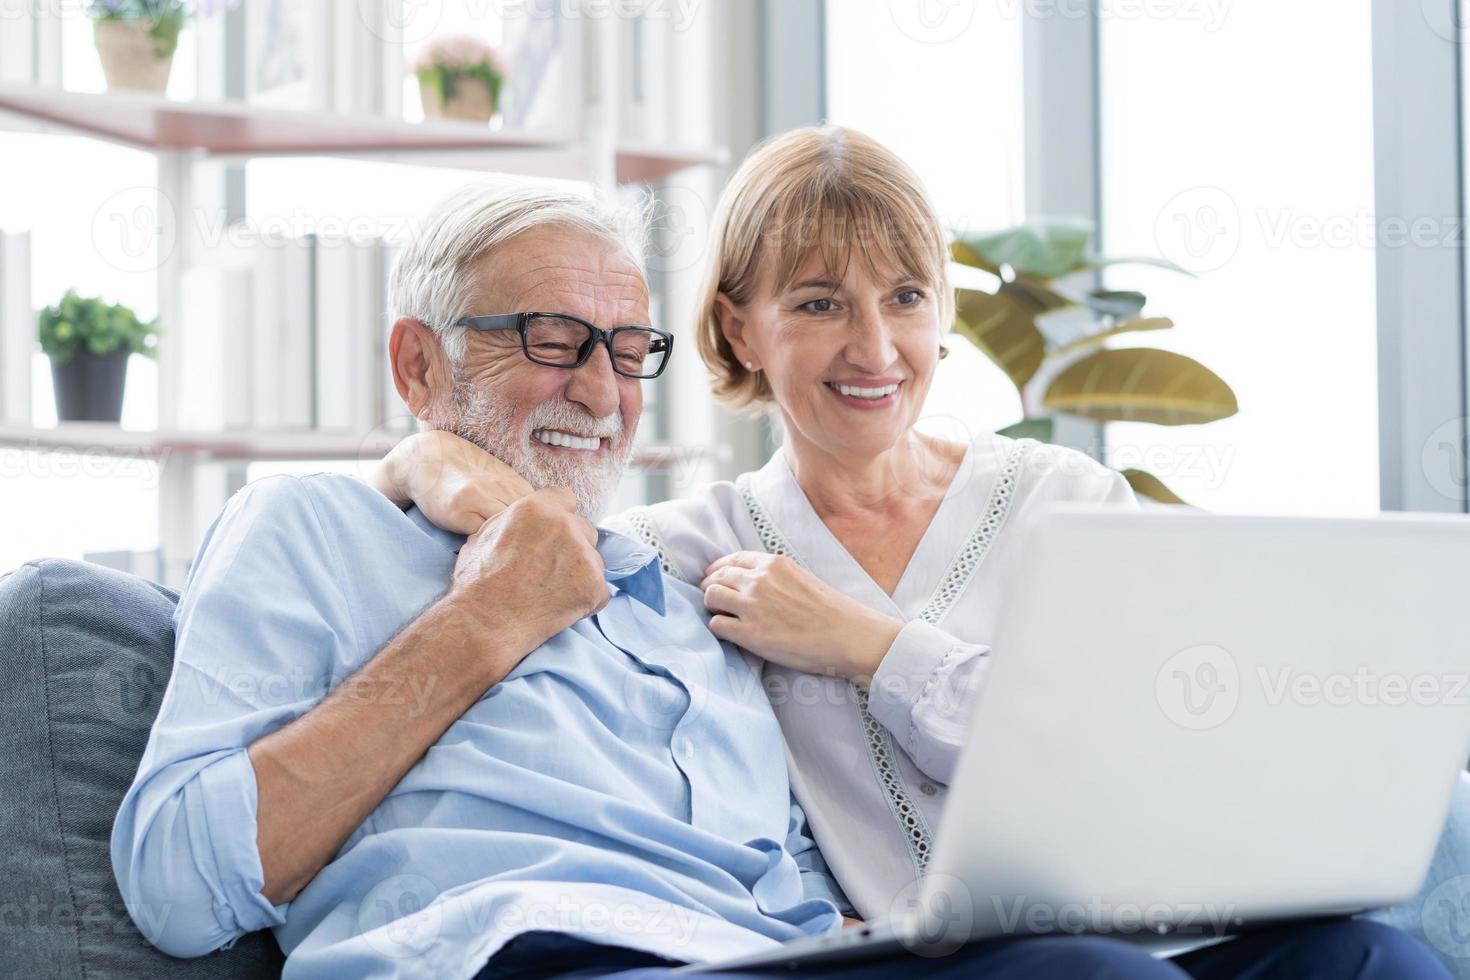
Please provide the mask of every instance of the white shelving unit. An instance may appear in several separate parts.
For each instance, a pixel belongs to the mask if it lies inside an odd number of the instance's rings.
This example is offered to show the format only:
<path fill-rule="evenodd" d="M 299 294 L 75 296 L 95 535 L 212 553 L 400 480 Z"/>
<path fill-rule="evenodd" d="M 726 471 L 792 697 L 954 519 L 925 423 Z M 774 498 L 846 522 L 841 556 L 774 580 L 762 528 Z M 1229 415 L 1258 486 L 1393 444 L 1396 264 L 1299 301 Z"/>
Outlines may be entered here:
<path fill-rule="evenodd" d="M 411 123 L 395 119 L 262 107 L 239 102 L 182 102 L 151 94 L 122 92 L 95 94 L 13 83 L 0 84 L 0 130 L 88 136 L 151 152 L 158 162 L 159 215 L 177 215 L 175 227 L 159 229 L 160 236 L 176 243 L 157 269 L 158 313 L 163 339 L 159 347 L 159 430 L 137 433 L 104 424 L 63 424 L 53 429 L 0 427 L 0 446 L 30 450 L 148 458 L 159 465 L 160 533 L 166 581 L 181 583 L 203 527 L 243 479 L 243 464 L 227 468 L 228 476 L 201 479 L 201 467 L 219 462 L 242 464 L 257 460 L 369 460 L 383 454 L 402 434 L 385 431 L 358 433 L 239 431 L 213 433 L 187 431 L 177 413 L 183 363 L 169 341 L 171 324 L 181 324 L 183 273 L 204 258 L 183 217 L 208 189 L 195 186 L 195 164 L 212 161 L 237 162 L 266 157 L 327 157 L 588 181 L 609 194 L 625 183 L 655 183 L 689 168 L 725 165 L 728 155 L 722 148 L 672 146 L 620 139 L 618 98 L 621 54 L 618 17 L 572 17 L 581 105 L 568 117 L 580 119 L 577 131 L 519 133 L 451 121 Z M 641 450 L 636 462 L 652 468 L 678 459 L 685 448 L 655 445 Z"/>

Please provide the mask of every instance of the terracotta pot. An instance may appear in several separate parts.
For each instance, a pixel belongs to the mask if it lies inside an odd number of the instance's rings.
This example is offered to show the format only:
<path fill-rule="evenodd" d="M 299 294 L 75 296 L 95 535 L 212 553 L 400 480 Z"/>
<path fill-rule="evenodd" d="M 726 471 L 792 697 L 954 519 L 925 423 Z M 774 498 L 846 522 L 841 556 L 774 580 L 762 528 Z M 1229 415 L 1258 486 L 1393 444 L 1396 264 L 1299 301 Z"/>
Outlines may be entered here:
<path fill-rule="evenodd" d="M 176 45 L 172 46 L 165 55 L 159 55 L 160 42 L 149 33 L 156 22 L 149 19 L 99 19 L 94 22 L 94 39 L 109 90 L 127 89 L 161 93 L 166 90 Z"/>
<path fill-rule="evenodd" d="M 496 109 L 496 94 L 481 76 L 452 76 L 452 94 L 445 100 L 438 85 L 431 81 L 420 78 L 420 92 L 425 118 L 445 118 L 485 123 L 490 120 Z"/>

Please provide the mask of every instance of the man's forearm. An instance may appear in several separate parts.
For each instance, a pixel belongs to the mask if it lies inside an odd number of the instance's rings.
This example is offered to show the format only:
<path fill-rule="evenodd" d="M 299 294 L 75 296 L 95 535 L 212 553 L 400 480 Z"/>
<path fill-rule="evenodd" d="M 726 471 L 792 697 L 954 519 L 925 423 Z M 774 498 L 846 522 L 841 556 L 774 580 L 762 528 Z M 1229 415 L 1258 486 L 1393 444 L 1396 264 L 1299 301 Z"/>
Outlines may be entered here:
<path fill-rule="evenodd" d="M 258 785 L 257 842 L 265 883 L 261 893 L 275 905 L 292 899 L 334 856 L 342 844 L 453 722 L 522 658 L 534 643 L 520 640 L 508 630 L 465 615 L 448 596 L 436 602 L 368 662 L 302 717 L 251 744 L 248 751 Z"/>

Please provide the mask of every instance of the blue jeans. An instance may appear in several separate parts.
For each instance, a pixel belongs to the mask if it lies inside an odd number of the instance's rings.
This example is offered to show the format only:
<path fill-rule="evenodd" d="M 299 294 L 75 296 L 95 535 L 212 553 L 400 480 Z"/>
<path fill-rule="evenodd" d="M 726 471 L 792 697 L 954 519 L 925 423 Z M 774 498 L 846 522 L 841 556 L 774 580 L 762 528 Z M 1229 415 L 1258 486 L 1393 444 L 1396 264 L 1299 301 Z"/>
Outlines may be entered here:
<path fill-rule="evenodd" d="M 926 980 L 1049 980 L 1179 980 L 1189 977 L 1205 980 L 1409 980 L 1448 978 L 1445 968 L 1420 944 L 1396 929 L 1369 921 L 1336 919 L 1254 933 L 1170 960 L 1160 960 L 1119 940 L 1078 936 L 1014 938 L 975 943 L 945 957 L 928 958 L 899 954 L 872 961 L 798 971 L 774 970 L 718 974 L 728 980 L 787 977 L 819 977 L 825 980 L 875 980 L 892 977 L 917 977 Z M 590 980 L 668 980 L 673 963 L 647 953 L 592 944 L 554 933 L 526 933 L 511 942 L 477 975 L 476 980 Z"/>

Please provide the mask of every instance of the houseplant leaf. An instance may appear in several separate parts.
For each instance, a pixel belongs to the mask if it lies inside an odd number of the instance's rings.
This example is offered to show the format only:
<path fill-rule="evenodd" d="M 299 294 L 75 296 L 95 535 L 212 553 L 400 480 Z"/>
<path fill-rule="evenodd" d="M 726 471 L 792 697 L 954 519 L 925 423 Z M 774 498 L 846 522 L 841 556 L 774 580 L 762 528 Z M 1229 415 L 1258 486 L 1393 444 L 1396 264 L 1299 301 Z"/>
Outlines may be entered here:
<path fill-rule="evenodd" d="M 1165 317 L 1133 319 L 1114 324 L 1052 351 L 1051 356 L 1060 356 L 1101 343 L 1105 339 L 1122 333 L 1170 329 L 1174 326 L 1173 320 Z"/>
<path fill-rule="evenodd" d="M 1147 301 L 1143 293 L 1135 291 L 1094 290 L 1084 295 L 1081 299 L 1084 304 L 1097 312 L 1120 319 L 1128 319 L 1138 316 Z"/>
<path fill-rule="evenodd" d="M 1097 421 L 1143 421 L 1166 425 L 1201 424 L 1227 417 L 1239 411 L 1234 393 L 1222 379 L 1197 361 L 1172 352 L 1148 348 L 1100 349 L 1064 369 L 1053 381 L 1042 402 L 1046 407 Z"/>
<path fill-rule="evenodd" d="M 951 256 L 954 261 L 963 265 L 979 269 L 1000 277 L 1001 273 L 999 266 L 991 262 L 978 252 L 961 240 L 957 239 L 950 246 Z"/>
<path fill-rule="evenodd" d="M 1130 468 L 1123 470 L 1122 474 L 1136 494 L 1164 504 L 1191 506 L 1171 490 L 1157 477 L 1145 471 Z"/>
<path fill-rule="evenodd" d="M 1020 390 L 1039 368 L 1045 354 L 1045 341 L 1033 321 L 1033 316 L 1010 298 L 977 290 L 959 289 L 956 293 L 956 317 L 955 330 L 965 337 L 1000 367 Z"/>
<path fill-rule="evenodd" d="M 1055 426 L 1052 419 L 1044 417 L 1024 419 L 998 430 L 996 434 L 1016 439 L 1029 438 L 1045 443 L 1052 441 Z"/>
<path fill-rule="evenodd" d="M 1027 224 L 990 233 L 957 236 L 957 242 L 993 265 L 1008 265 L 1019 273 L 1050 280 L 1083 265 L 1092 228 L 1089 222 L 1078 220 L 1058 220 Z"/>

